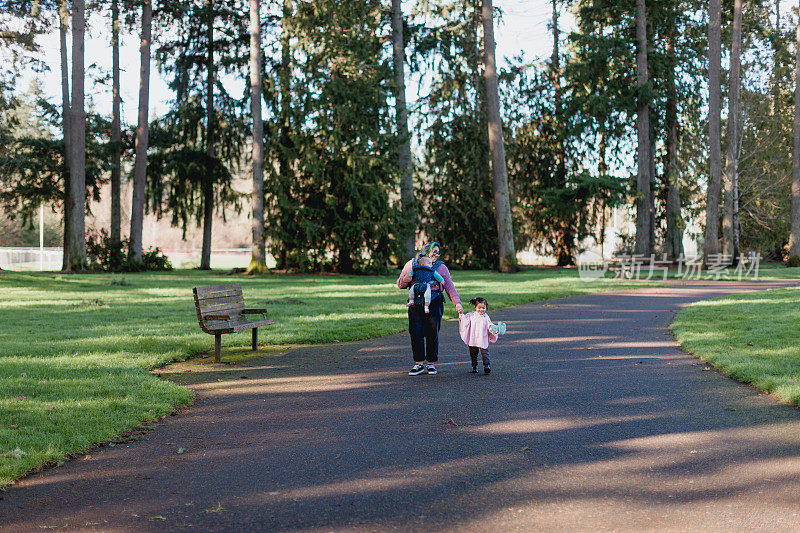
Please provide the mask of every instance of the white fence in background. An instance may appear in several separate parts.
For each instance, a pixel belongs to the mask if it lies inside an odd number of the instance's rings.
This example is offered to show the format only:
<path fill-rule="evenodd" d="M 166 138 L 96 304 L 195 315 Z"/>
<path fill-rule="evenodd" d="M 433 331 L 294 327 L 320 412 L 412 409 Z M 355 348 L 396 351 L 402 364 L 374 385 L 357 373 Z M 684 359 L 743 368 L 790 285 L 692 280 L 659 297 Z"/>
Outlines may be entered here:
<path fill-rule="evenodd" d="M 29 271 L 42 270 L 60 270 L 62 266 L 62 248 L 47 248 L 41 249 L 37 247 L 19 247 L 17 248 L 0 248 L 0 268 L 7 270 Z"/>
<path fill-rule="evenodd" d="M 45 248 L 41 251 L 39 247 L 0 248 L 0 269 L 20 271 L 53 271 L 60 270 L 62 266 L 62 248 Z M 246 268 L 250 263 L 251 251 L 248 247 L 238 249 L 225 249 L 213 251 L 211 257 L 211 267 L 217 269 L 229 269 L 239 267 Z M 193 268 L 200 265 L 201 250 L 165 250 L 164 254 L 168 257 L 174 268 Z M 271 268 L 275 266 L 275 262 L 271 255 L 267 255 L 267 265 Z"/>

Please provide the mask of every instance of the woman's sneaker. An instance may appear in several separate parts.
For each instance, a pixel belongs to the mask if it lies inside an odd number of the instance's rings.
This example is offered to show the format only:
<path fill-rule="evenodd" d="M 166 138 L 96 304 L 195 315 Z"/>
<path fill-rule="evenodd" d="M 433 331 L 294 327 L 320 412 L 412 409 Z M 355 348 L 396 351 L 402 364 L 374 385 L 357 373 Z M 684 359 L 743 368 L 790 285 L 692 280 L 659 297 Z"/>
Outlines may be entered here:
<path fill-rule="evenodd" d="M 437 370 L 433 364 L 428 364 L 426 369 L 428 374 L 432 375 L 437 374 Z"/>
<path fill-rule="evenodd" d="M 419 375 L 425 372 L 426 370 L 424 366 L 420 364 L 415 364 L 409 372 L 409 376 L 414 376 Z"/>

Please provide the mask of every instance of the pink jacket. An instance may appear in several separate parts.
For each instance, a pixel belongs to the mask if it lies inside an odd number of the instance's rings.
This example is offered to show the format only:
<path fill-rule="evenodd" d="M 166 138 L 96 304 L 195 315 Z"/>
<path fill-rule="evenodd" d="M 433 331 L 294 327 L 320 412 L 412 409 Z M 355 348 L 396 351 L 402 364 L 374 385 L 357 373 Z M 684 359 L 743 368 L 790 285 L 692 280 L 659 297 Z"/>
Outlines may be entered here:
<path fill-rule="evenodd" d="M 489 329 L 493 324 L 487 314 L 481 315 L 474 311 L 459 316 L 459 329 L 462 340 L 469 346 L 473 346 L 487 349 L 490 342 L 494 343 L 498 340 L 498 335 L 492 333 Z"/>
<path fill-rule="evenodd" d="M 461 304 L 460 298 L 451 278 L 449 270 L 444 264 L 440 264 L 436 270 L 437 273 L 441 275 L 444 280 L 441 287 L 447 294 L 453 304 Z M 397 281 L 397 286 L 401 289 L 407 289 L 410 285 L 410 283 L 403 283 L 401 280 L 412 271 L 412 260 L 409 260 L 404 266 Z M 431 287 L 432 290 L 439 290 L 439 283 L 434 283 Z"/>

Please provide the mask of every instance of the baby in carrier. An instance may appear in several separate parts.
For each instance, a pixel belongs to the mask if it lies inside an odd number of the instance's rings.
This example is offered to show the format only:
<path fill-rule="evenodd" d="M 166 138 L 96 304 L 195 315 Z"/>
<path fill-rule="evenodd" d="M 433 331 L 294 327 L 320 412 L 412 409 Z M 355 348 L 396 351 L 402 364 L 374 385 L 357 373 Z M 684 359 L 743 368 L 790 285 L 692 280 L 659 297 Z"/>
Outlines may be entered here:
<path fill-rule="evenodd" d="M 412 282 L 409 288 L 409 300 L 407 304 L 408 308 L 416 304 L 421 297 L 424 301 L 424 311 L 426 314 L 430 312 L 429 308 L 432 296 L 431 285 L 436 282 L 441 283 L 444 281 L 443 277 L 435 271 L 432 265 L 432 259 L 426 255 L 420 253 L 412 263 Z"/>

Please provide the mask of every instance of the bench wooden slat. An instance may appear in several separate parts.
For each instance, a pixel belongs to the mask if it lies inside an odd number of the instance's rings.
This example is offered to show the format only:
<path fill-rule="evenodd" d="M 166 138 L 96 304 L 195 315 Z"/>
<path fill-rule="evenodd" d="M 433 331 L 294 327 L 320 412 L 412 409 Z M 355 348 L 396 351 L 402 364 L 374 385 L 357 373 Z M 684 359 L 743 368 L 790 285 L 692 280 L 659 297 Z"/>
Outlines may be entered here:
<path fill-rule="evenodd" d="M 242 288 L 240 284 L 227 284 L 225 285 L 218 285 L 210 286 L 194 287 L 194 293 L 199 296 L 203 297 L 209 294 L 217 293 L 227 291 L 237 291 L 242 294 Z"/>
<path fill-rule="evenodd" d="M 244 303 L 244 299 L 241 294 L 238 296 L 228 296 L 216 298 L 207 298 L 204 300 L 197 300 L 197 304 L 201 307 L 205 307 L 211 305 L 216 305 L 228 303 Z"/>
<path fill-rule="evenodd" d="M 244 331 L 245 330 L 272 324 L 274 323 L 274 319 L 265 320 L 250 322 L 246 324 L 232 325 L 234 332 Z"/>
<path fill-rule="evenodd" d="M 215 299 L 229 297 L 237 297 L 243 300 L 243 293 L 240 291 L 219 291 L 221 292 L 208 293 L 201 295 L 196 296 L 197 301 L 202 302 Z"/>
<path fill-rule="evenodd" d="M 243 304 L 226 304 L 218 306 L 205 308 L 201 309 L 201 317 L 209 314 L 215 314 L 240 315 L 243 308 Z"/>

